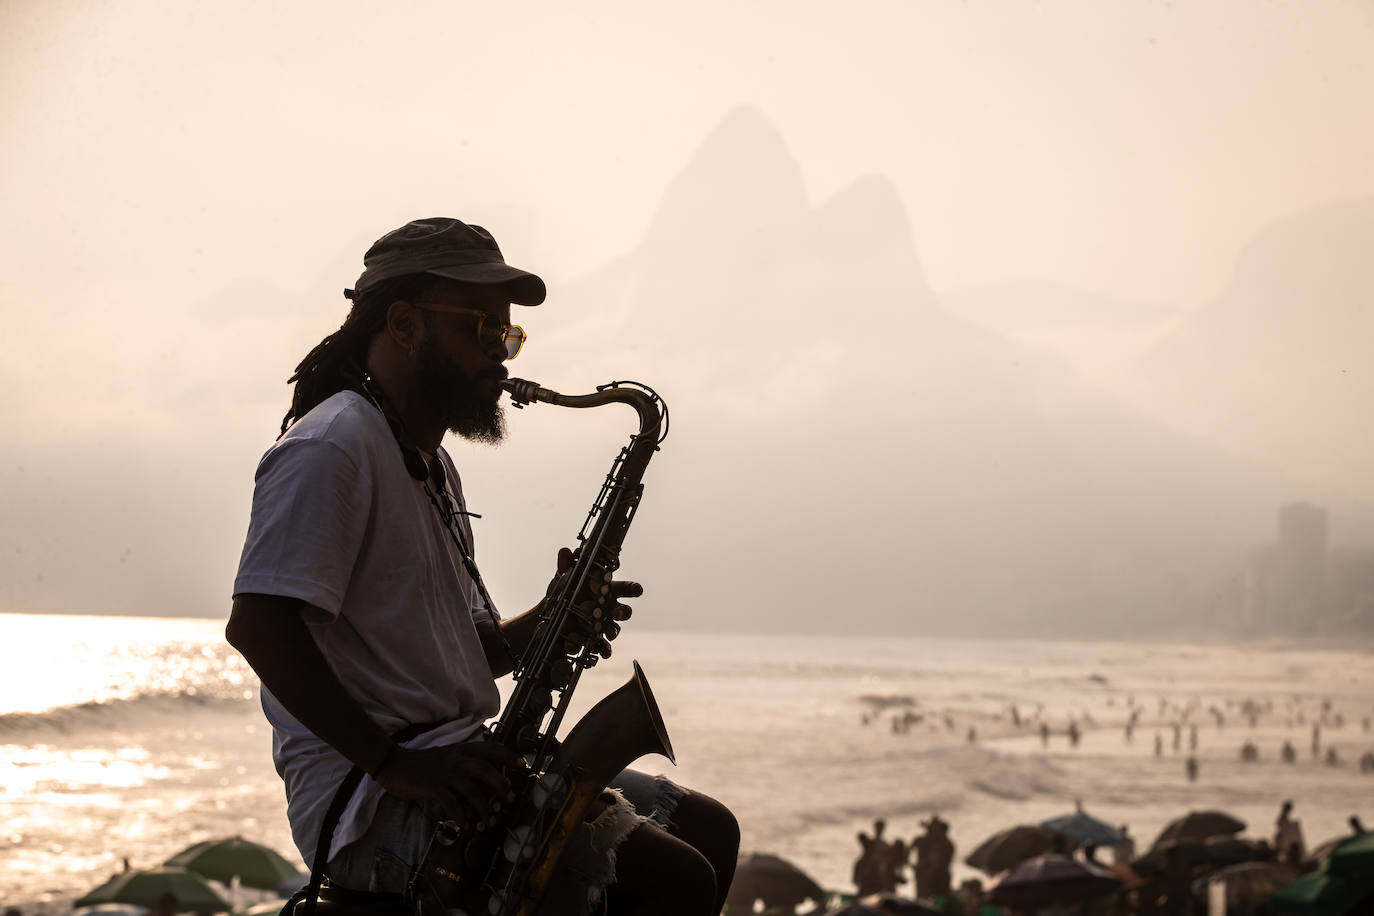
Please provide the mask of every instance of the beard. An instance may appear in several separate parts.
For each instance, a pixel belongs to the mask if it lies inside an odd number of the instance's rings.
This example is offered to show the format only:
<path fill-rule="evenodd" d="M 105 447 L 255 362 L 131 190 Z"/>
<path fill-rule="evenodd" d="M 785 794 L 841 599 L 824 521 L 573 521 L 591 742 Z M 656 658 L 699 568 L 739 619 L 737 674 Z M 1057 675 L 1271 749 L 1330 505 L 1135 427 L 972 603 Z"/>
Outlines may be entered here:
<path fill-rule="evenodd" d="M 426 336 L 416 351 L 416 374 L 418 389 L 427 402 L 434 407 L 440 419 L 448 430 L 470 441 L 494 445 L 502 441 L 506 431 L 504 411 L 500 403 L 502 389 L 495 382 L 506 377 L 504 368 L 469 373 L 442 355 L 433 336 Z"/>

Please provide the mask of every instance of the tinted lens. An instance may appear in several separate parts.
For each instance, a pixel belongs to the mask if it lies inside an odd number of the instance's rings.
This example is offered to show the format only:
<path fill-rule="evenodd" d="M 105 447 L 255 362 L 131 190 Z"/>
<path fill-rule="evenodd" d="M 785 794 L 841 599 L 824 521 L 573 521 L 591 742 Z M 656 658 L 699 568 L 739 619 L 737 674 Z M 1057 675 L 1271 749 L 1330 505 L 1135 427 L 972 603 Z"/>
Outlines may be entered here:
<path fill-rule="evenodd" d="M 504 342 L 507 354 L 507 360 L 515 358 L 520 351 L 526 338 L 525 332 L 518 326 L 508 326 L 505 331 Z"/>

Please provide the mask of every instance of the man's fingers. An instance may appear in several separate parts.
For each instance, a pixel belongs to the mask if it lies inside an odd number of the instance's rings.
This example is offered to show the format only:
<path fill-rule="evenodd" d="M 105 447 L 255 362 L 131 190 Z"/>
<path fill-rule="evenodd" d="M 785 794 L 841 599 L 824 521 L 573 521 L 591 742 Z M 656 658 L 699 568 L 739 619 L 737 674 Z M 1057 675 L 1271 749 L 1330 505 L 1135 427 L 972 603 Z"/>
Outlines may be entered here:
<path fill-rule="evenodd" d="M 621 621 L 628 620 L 632 615 L 632 608 L 623 604 L 617 604 L 613 609 L 612 616 L 614 620 Z"/>
<path fill-rule="evenodd" d="M 495 790 L 488 782 L 487 778 L 471 771 L 465 772 L 456 771 L 449 776 L 443 791 L 445 797 L 458 804 L 468 811 L 472 823 L 484 822 L 492 818 L 506 799 L 506 789 Z"/>
<path fill-rule="evenodd" d="M 629 598 L 640 597 L 643 593 L 643 588 L 641 584 L 633 581 L 616 581 L 611 584 L 610 592 L 613 597 L 620 598 Z"/>
<path fill-rule="evenodd" d="M 439 793 L 438 801 L 450 818 L 462 825 L 469 825 L 474 823 L 476 819 L 476 812 L 463 795 L 462 795 L 445 786 Z"/>
<path fill-rule="evenodd" d="M 559 548 L 557 559 L 557 568 L 559 572 L 565 571 L 572 566 L 572 550 L 566 547 Z"/>
<path fill-rule="evenodd" d="M 511 785 L 502 768 L 495 762 L 482 759 L 476 756 L 470 756 L 454 761 L 448 783 L 453 786 L 460 780 L 466 785 L 478 783 L 492 799 L 503 800 L 511 789 Z"/>

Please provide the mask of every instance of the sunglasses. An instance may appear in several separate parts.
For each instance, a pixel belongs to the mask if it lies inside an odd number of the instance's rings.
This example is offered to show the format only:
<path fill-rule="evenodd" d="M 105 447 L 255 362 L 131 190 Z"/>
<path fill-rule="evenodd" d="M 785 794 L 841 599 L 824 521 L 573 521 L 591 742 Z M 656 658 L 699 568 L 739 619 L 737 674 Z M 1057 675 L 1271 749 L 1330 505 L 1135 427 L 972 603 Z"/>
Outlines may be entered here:
<path fill-rule="evenodd" d="M 505 360 L 515 359 L 528 337 L 521 327 L 502 323 L 496 315 L 478 309 L 435 303 L 414 303 L 415 307 L 429 311 L 471 315 L 478 317 L 477 330 L 477 341 L 485 348 L 493 345 L 499 341 L 504 347 L 506 353 Z"/>

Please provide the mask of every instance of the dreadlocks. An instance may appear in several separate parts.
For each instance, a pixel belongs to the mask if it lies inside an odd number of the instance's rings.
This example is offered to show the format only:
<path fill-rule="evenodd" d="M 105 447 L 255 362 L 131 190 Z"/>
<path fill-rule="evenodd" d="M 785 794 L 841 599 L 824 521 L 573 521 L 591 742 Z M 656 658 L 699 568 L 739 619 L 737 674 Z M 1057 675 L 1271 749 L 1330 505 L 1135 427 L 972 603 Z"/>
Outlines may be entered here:
<path fill-rule="evenodd" d="M 384 325 L 387 307 L 397 300 L 414 301 L 420 299 L 434 278 L 424 274 L 413 274 L 380 282 L 360 295 L 350 296 L 354 303 L 346 319 L 338 330 L 327 336 L 304 357 L 287 383 L 295 385 L 290 408 L 284 417 L 281 429 L 282 435 L 296 421 L 333 394 L 362 383 L 366 372 L 367 351 L 373 334 Z"/>

